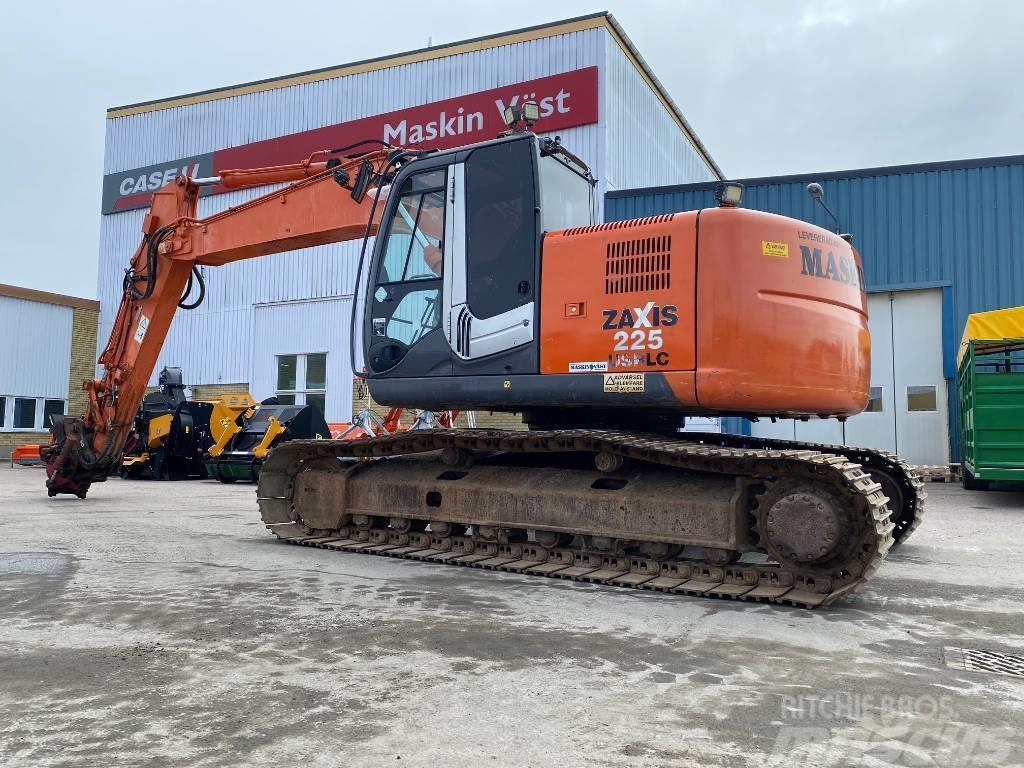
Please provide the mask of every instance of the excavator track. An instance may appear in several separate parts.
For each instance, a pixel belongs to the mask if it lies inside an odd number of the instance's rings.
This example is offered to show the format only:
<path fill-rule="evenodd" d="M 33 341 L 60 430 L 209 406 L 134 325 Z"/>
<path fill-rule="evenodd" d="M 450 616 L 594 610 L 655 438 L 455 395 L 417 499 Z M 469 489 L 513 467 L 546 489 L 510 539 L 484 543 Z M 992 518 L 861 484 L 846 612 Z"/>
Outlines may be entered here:
<path fill-rule="evenodd" d="M 777 450 L 807 450 L 840 455 L 858 464 L 881 484 L 883 492 L 889 499 L 889 506 L 892 514 L 894 547 L 901 544 L 921 525 L 925 512 L 924 502 L 927 497 L 923 480 L 910 465 L 894 454 L 869 448 L 861 448 L 720 433 L 686 433 L 687 440 L 726 447 Z"/>
<path fill-rule="evenodd" d="M 292 441 L 272 450 L 259 477 L 258 496 L 263 522 L 280 539 L 293 544 L 676 593 L 813 607 L 828 605 L 860 588 L 879 566 L 893 543 L 893 525 L 881 485 L 847 456 L 800 447 L 747 447 L 629 432 L 584 429 L 548 431 L 425 430 L 353 441 Z M 473 491 L 472 482 L 458 483 L 478 462 L 486 476 L 476 491 L 502 494 L 498 505 L 456 506 L 460 519 L 438 517 L 446 494 Z M 685 514 L 643 506 L 648 490 L 656 500 L 665 487 L 687 488 L 666 504 L 688 506 Z M 597 465 L 597 478 L 581 496 L 570 490 L 568 481 L 596 474 L 576 466 L 583 458 Z M 701 526 L 715 529 L 725 519 L 737 548 L 720 548 Z M 599 525 L 640 526 L 641 536 L 612 539 Z M 710 512 L 725 496 L 738 506 L 735 518 Z M 568 502 L 571 515 L 557 514 Z M 632 491 L 618 490 L 633 481 Z"/>

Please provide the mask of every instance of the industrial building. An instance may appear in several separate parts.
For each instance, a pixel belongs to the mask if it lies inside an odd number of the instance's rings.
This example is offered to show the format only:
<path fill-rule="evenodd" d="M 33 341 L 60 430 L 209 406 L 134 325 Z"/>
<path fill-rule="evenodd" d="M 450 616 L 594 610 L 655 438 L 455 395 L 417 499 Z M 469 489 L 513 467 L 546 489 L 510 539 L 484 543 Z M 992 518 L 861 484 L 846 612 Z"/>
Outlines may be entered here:
<path fill-rule="evenodd" d="M 956 355 L 967 314 L 1024 304 L 1024 155 L 833 172 L 746 179 L 743 206 L 797 218 L 830 229 L 850 233 L 863 261 L 872 345 L 872 390 L 867 411 L 842 423 L 832 420 L 746 422 L 740 419 L 722 419 L 722 430 L 764 436 L 873 447 L 895 452 L 913 463 L 939 465 L 959 458 L 956 398 Z M 604 215 L 611 221 L 714 206 L 713 182 L 608 192 Z M 826 205 L 835 213 L 839 227 L 806 191 L 811 181 L 823 185 Z"/>
<path fill-rule="evenodd" d="M 46 442 L 51 416 L 84 412 L 88 400 L 80 384 L 92 375 L 97 341 L 97 324 L 100 306 L 98 301 L 0 284 L 0 326 L 3 330 L 3 341 L 0 345 L 0 458 L 8 458 L 12 447 L 19 444 Z"/>
<path fill-rule="evenodd" d="M 607 13 L 594 15 L 285 77 L 111 109 L 107 114 L 103 200 L 99 254 L 100 339 L 107 338 L 121 297 L 123 268 L 140 241 L 140 227 L 152 192 L 182 172 L 205 177 L 229 168 L 273 165 L 303 159 L 313 151 L 368 139 L 446 148 L 493 138 L 504 126 L 501 117 L 505 104 L 536 99 L 541 111 L 537 133 L 560 136 L 563 144 L 590 165 L 598 184 L 595 202 L 600 218 L 604 192 L 628 187 L 718 180 L 722 173 L 615 19 Z M 349 366 L 350 310 L 357 279 L 358 243 L 339 243 L 206 270 L 207 298 L 197 310 L 178 313 L 155 371 L 166 365 L 182 367 L 186 380 L 207 395 L 246 387 L 259 399 L 275 395 L 284 402 L 323 404 L 328 422 L 348 421 L 352 413 L 352 373 Z M 209 215 L 267 192 L 269 188 L 218 193 L 216 188 L 200 202 L 199 216 Z"/>

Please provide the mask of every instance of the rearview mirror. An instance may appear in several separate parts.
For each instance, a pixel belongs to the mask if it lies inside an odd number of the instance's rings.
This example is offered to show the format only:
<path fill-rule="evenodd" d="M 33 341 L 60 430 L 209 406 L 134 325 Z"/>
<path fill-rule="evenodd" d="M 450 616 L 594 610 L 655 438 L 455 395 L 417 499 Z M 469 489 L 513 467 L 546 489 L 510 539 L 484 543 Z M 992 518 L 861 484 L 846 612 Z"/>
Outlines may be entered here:
<path fill-rule="evenodd" d="M 368 160 L 364 159 L 361 164 L 352 189 L 351 196 L 357 203 L 362 201 L 373 178 L 374 172 L 372 163 Z"/>

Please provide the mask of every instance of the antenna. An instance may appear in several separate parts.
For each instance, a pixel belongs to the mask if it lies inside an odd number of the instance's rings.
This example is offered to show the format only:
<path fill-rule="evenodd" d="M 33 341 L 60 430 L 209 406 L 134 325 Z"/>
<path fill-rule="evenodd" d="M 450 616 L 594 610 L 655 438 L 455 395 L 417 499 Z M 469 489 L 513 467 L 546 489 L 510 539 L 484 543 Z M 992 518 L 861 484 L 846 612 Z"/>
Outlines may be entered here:
<path fill-rule="evenodd" d="M 853 234 L 842 234 L 839 220 L 829 207 L 824 203 L 824 191 L 822 185 L 816 182 L 813 182 L 807 185 L 806 189 L 809 195 L 820 204 L 827 213 L 834 223 L 834 232 L 842 239 L 852 244 L 853 240 Z"/>
<path fill-rule="evenodd" d="M 809 195 L 820 204 L 822 208 L 826 211 L 833 221 L 835 226 L 834 230 L 836 234 L 840 234 L 840 225 L 838 219 L 828 206 L 824 203 L 824 193 L 823 188 L 818 182 L 811 182 L 806 188 Z"/>

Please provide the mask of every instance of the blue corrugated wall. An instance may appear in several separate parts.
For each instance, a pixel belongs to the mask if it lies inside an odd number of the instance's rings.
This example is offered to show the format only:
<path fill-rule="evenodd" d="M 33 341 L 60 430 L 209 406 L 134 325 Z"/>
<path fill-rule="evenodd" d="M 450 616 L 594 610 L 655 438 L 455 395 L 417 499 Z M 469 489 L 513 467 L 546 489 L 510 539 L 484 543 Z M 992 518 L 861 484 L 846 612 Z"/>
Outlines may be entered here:
<path fill-rule="evenodd" d="M 844 232 L 851 232 L 863 262 L 868 291 L 945 286 L 943 343 L 946 378 L 955 378 L 955 353 L 968 313 L 1024 305 L 1024 156 L 995 158 L 745 180 L 744 207 L 786 215 L 832 229 L 832 222 L 806 192 L 806 185 L 814 180 L 824 186 L 826 203 L 837 214 Z M 609 221 L 715 206 L 712 183 L 609 192 L 605 199 L 605 217 Z M 950 402 L 951 428 L 957 430 L 955 401 Z"/>

